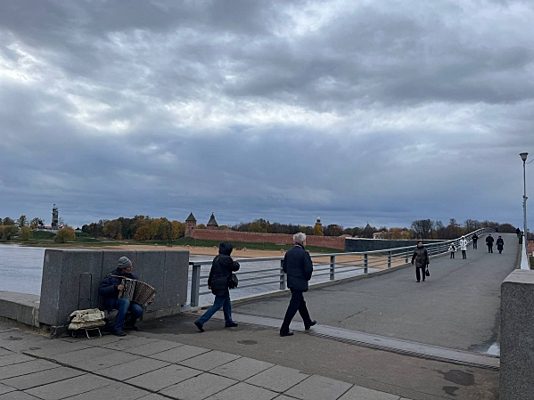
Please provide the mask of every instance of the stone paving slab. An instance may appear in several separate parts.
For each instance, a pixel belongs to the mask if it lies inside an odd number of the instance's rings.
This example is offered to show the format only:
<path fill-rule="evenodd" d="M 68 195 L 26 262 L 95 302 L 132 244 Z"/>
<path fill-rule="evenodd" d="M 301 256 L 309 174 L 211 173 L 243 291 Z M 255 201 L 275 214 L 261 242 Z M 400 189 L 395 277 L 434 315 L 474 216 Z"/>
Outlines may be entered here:
<path fill-rule="evenodd" d="M 210 372 L 230 378 L 242 381 L 274 366 L 274 364 L 246 357 L 242 357 L 215 368 Z"/>
<path fill-rule="evenodd" d="M 115 350 L 100 348 L 89 348 L 81 350 L 64 354 L 64 355 L 55 356 L 54 359 L 62 363 L 88 371 L 98 371 L 105 368 L 126 363 L 140 359 L 140 357 L 129 353 Z"/>
<path fill-rule="evenodd" d="M 1 371 L 1 367 L 7 366 L 19 363 L 22 363 L 34 360 L 36 358 L 22 354 L 12 352 L 10 355 L 6 355 L 0 358 L 0 369 Z"/>
<path fill-rule="evenodd" d="M 84 374 L 82 371 L 66 367 L 59 367 L 57 368 L 49 369 L 37 372 L 27 374 L 3 380 L 2 383 L 20 390 L 24 390 L 70 378 Z"/>
<path fill-rule="evenodd" d="M 206 400 L 252 400 L 250 399 L 259 400 L 270 400 L 275 398 L 278 394 L 278 393 L 242 382 L 239 383 L 224 390 L 218 393 L 213 396 L 207 398 Z"/>
<path fill-rule="evenodd" d="M 100 375 L 123 381 L 123 380 L 127 380 L 132 378 L 170 365 L 169 363 L 158 360 L 147 358 L 141 358 L 143 359 L 138 359 L 128 362 L 95 371 Z"/>
<path fill-rule="evenodd" d="M 210 349 L 194 346 L 187 345 L 183 345 L 163 352 L 151 355 L 150 357 L 163 361 L 166 361 L 172 363 L 179 363 L 185 360 L 199 355 L 210 351 Z"/>
<path fill-rule="evenodd" d="M 0 383 L 0 395 L 10 392 L 11 392 L 15 390 L 15 388 L 11 387 L 5 385 Z"/>
<path fill-rule="evenodd" d="M 31 355 L 31 356 L 48 357 L 53 356 L 57 354 L 63 354 L 84 349 L 92 347 L 86 342 L 79 341 L 77 342 L 68 342 L 60 339 L 56 340 L 50 340 L 43 342 L 39 345 L 35 346 L 31 346 L 29 349 L 24 351 L 24 354 Z"/>
<path fill-rule="evenodd" d="M 97 344 L 100 346 L 115 350 L 124 350 L 131 349 L 151 343 L 157 342 L 157 339 L 143 337 L 141 336 L 129 335 L 125 337 L 119 337 L 118 340 L 111 341 L 107 343 L 101 344 L 103 345 Z M 112 337 L 117 338 L 116 335 Z"/>
<path fill-rule="evenodd" d="M 125 384 L 114 383 L 107 386 L 103 387 L 68 398 L 68 400 L 102 400 L 106 399 L 113 400 L 132 400 L 147 396 L 150 392 Z"/>
<path fill-rule="evenodd" d="M 138 399 L 136 400 L 168 400 L 168 398 L 157 394 L 150 394 L 148 395 Z"/>
<path fill-rule="evenodd" d="M 106 387 L 114 383 L 113 381 L 97 376 L 90 374 L 85 374 L 80 376 L 27 390 L 26 393 L 30 394 L 45 400 L 57 400 L 84 393 L 99 388 Z"/>
<path fill-rule="evenodd" d="M 2 382 L 6 379 L 41 371 L 58 368 L 60 365 L 44 360 L 33 359 L 33 360 L 27 362 L 14 364 L 0 367 L 0 380 Z"/>
<path fill-rule="evenodd" d="M 142 345 L 126 349 L 126 351 L 133 354 L 147 356 L 159 353 L 164 352 L 170 349 L 181 346 L 181 344 L 174 342 L 162 340 L 157 340 L 159 341 L 149 343 Z"/>
<path fill-rule="evenodd" d="M 245 381 L 248 383 L 268 389 L 277 392 L 284 392 L 310 376 L 305 374 L 295 369 L 284 367 L 276 364 L 275 366 L 260 373 Z"/>
<path fill-rule="evenodd" d="M 10 355 L 14 353 L 13 352 L 7 349 L 0 347 L 0 357 L 2 357 L 6 355 Z"/>
<path fill-rule="evenodd" d="M 347 392 L 343 396 L 338 399 L 341 400 L 399 400 L 400 398 L 399 396 L 365 388 L 360 386 L 354 386 Z"/>
<path fill-rule="evenodd" d="M 208 352 L 181 362 L 181 364 L 189 367 L 204 371 L 208 371 L 222 365 L 234 360 L 240 357 L 240 356 L 215 350 Z"/>
<path fill-rule="evenodd" d="M 136 377 L 126 381 L 128 383 L 153 391 L 157 391 L 198 375 L 202 373 L 201 371 L 179 365 L 172 364 L 168 366 Z"/>
<path fill-rule="evenodd" d="M 201 400 L 207 397 L 215 394 L 237 383 L 237 381 L 220 376 L 208 373 L 205 373 L 189 379 L 160 391 L 160 393 L 176 399 L 185 400 Z"/>
<path fill-rule="evenodd" d="M 286 394 L 303 400 L 335 400 L 337 399 L 351 388 L 351 384 L 337 380 L 316 375 L 313 375 L 288 390 Z"/>
<path fill-rule="evenodd" d="M 24 392 L 11 392 L 0 396 L 0 400 L 42 400 L 37 397 L 31 395 Z"/>

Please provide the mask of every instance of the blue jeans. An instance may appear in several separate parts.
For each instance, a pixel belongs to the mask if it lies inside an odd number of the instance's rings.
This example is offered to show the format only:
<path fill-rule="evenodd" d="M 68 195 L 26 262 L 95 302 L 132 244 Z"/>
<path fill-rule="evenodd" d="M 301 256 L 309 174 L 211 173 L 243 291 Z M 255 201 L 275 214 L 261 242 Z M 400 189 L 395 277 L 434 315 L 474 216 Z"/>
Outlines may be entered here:
<path fill-rule="evenodd" d="M 134 322 L 143 315 L 144 310 L 142 306 L 136 303 L 131 302 L 126 298 L 121 298 L 116 300 L 116 302 L 114 306 L 118 311 L 114 326 L 114 331 L 122 331 L 124 326 L 125 320 L 126 315 L 128 311 L 131 313 L 131 317 Z"/>
<path fill-rule="evenodd" d="M 226 324 L 232 323 L 231 310 L 231 302 L 229 294 L 222 296 L 216 296 L 213 305 L 195 322 L 197 322 L 203 325 L 205 323 L 222 307 L 223 309 L 225 321 Z"/>

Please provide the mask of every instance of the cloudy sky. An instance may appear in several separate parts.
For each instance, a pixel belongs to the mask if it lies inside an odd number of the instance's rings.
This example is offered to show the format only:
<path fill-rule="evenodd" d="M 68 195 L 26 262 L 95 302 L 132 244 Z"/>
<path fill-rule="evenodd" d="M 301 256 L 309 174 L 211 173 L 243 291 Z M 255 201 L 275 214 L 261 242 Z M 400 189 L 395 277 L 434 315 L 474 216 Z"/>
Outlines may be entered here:
<path fill-rule="evenodd" d="M 520 151 L 534 153 L 534 3 L 529 0 L 439 0 L 425 1 L 387 0 L 337 1 L 169 0 L 105 1 L 4 0 L 0 2 L 0 216 L 42 217 L 49 224 L 52 204 L 56 203 L 65 222 L 74 226 L 105 219 L 138 214 L 184 220 L 191 211 L 204 224 L 214 211 L 219 223 L 234 224 L 260 218 L 283 223 L 312 224 L 319 215 L 324 224 L 394 226 L 408 226 L 415 219 L 464 221 L 468 218 L 522 224 L 523 175 Z M 527 190 L 534 191 L 534 164 L 527 164 Z"/>

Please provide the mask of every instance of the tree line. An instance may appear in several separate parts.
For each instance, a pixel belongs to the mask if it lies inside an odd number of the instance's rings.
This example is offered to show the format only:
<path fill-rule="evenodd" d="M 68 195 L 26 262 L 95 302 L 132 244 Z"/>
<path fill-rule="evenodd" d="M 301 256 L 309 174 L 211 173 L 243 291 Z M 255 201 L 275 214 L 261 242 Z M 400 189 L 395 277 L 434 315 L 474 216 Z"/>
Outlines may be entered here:
<path fill-rule="evenodd" d="M 430 239 L 449 239 L 456 238 L 480 228 L 492 228 L 502 232 L 515 232 L 516 227 L 508 223 L 501 224 L 493 221 L 481 221 L 470 219 L 461 224 L 451 217 L 447 225 L 438 220 L 424 219 L 413 221 L 410 228 L 402 227 L 393 228 L 377 227 L 367 224 L 362 227 L 346 227 L 336 224 L 332 224 L 324 226 L 317 222 L 314 226 L 286 224 L 260 219 L 231 226 L 220 226 L 219 229 L 229 229 L 242 232 L 293 234 L 300 231 L 310 235 L 336 236 L 349 235 L 354 237 L 371 238 L 377 233 L 379 238 L 388 239 L 411 239 L 415 238 Z M 165 241 L 169 242 L 179 239 L 184 236 L 186 226 L 184 222 L 168 219 L 164 217 L 154 218 L 147 216 L 138 215 L 131 218 L 121 217 L 110 220 L 102 220 L 82 226 L 81 232 L 89 237 L 117 240 L 154 241 Z M 42 220 L 38 218 L 30 220 L 22 214 L 17 220 L 7 217 L 0 220 L 0 240 L 9 240 L 16 237 L 22 240 L 31 240 L 34 231 L 42 229 L 44 225 Z M 65 225 L 58 233 L 56 241 L 61 242 L 75 240 L 75 229 Z M 206 228 L 201 223 L 197 228 Z"/>

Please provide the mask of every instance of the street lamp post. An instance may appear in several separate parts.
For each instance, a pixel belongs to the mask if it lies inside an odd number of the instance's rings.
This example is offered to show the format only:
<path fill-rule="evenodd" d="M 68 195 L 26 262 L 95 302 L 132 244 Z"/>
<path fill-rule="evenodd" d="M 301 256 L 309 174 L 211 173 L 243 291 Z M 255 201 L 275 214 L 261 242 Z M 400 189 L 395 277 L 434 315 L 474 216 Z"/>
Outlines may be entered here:
<path fill-rule="evenodd" d="M 523 254 L 521 260 L 521 269 L 530 269 L 528 260 L 527 247 L 528 238 L 527 223 L 527 219 L 526 204 L 527 200 L 526 191 L 526 173 L 525 166 L 528 154 L 527 151 L 519 154 L 523 162 L 523 179 L 524 183 L 523 206 Z"/>

